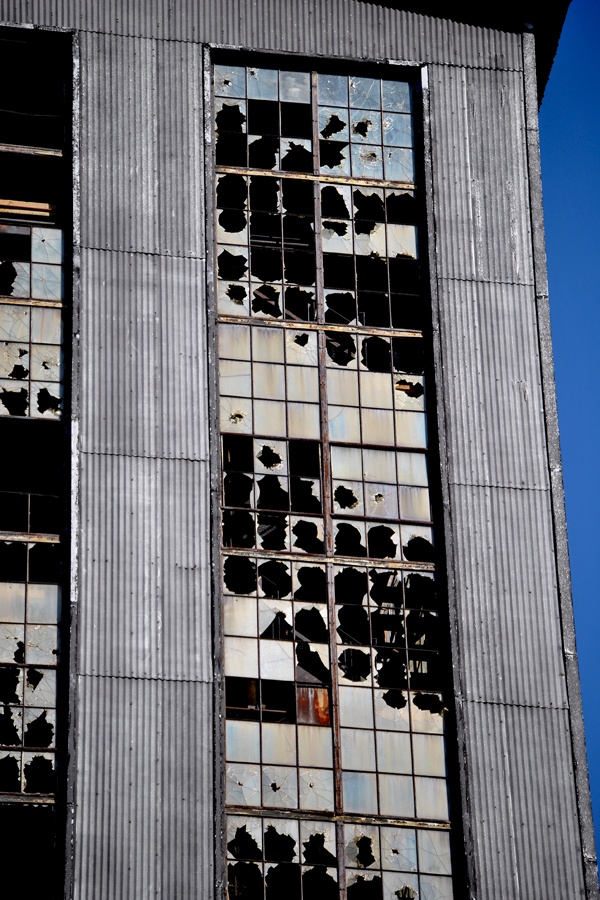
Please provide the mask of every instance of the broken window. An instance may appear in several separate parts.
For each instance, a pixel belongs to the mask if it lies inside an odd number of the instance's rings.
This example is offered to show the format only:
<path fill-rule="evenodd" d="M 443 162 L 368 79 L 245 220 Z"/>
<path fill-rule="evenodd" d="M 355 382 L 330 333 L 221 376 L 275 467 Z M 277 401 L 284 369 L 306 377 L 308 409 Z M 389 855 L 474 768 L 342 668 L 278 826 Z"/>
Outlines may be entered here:
<path fill-rule="evenodd" d="M 0 472 L 0 828 L 6 839 L 4 849 L 16 871 L 24 871 L 34 845 L 40 865 L 26 877 L 32 892 L 54 895 L 60 867 L 56 846 L 55 794 L 61 767 L 57 762 L 58 697 L 57 690 L 60 651 L 61 597 L 64 586 L 63 558 L 68 516 L 68 451 L 65 406 L 65 311 L 70 296 L 65 277 L 65 236 L 68 232 L 68 180 L 70 171 L 66 122 L 72 117 L 66 107 L 71 63 L 70 37 L 61 35 L 1 29 L 0 50 L 6 70 L 20 73 L 4 86 L 0 114 L 0 439 L 5 454 Z"/>
<path fill-rule="evenodd" d="M 228 862 L 229 897 L 319 896 L 337 898 L 341 882 L 348 898 L 451 896 L 444 726 L 446 677 L 443 656 L 447 636 L 437 595 L 427 430 L 428 341 L 420 226 L 423 204 L 414 172 L 414 83 L 382 77 L 240 65 L 235 56 L 215 66 L 216 194 L 216 256 L 222 491 L 221 523 L 226 735 L 226 803 L 229 811 Z M 353 815 L 369 822 L 359 827 L 343 821 Z M 414 820 L 414 827 L 389 825 L 396 819 Z"/>

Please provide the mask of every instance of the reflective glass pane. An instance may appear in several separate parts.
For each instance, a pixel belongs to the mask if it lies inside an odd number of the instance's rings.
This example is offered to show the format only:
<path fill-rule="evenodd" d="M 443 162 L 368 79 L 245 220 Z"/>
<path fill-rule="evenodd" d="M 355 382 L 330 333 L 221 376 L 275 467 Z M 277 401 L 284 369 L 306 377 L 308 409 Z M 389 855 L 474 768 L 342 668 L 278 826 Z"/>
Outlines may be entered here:
<path fill-rule="evenodd" d="M 377 784 L 375 774 L 364 772 L 352 772 L 344 771 L 342 775 L 344 811 L 352 813 L 371 814 L 377 814 Z"/>
<path fill-rule="evenodd" d="M 248 92 L 248 97 L 263 100 L 278 100 L 278 74 L 277 70 L 271 69 L 262 69 L 249 66 L 247 74 Z"/>
<path fill-rule="evenodd" d="M 282 101 L 300 103 L 310 103 L 311 95 L 310 73 L 306 72 L 290 72 L 282 71 L 280 74 L 280 96 Z"/>
<path fill-rule="evenodd" d="M 413 778 L 404 775 L 382 774 L 378 776 L 380 796 L 380 814 L 385 815 L 390 815 L 402 817 L 414 817 Z"/>
<path fill-rule="evenodd" d="M 348 105 L 348 77 L 340 75 L 324 75 L 318 74 L 318 101 L 319 105 L 343 107 Z"/>

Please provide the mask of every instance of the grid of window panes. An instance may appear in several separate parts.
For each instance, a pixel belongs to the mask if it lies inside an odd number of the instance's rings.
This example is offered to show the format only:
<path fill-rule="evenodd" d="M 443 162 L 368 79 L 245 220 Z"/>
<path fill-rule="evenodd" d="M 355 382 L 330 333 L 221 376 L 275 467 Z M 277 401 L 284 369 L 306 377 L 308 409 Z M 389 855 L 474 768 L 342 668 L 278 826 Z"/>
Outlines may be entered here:
<path fill-rule="evenodd" d="M 39 534 L 28 540 L 4 540 L 0 546 L 0 569 L 3 579 L 0 583 L 0 703 L 2 707 L 0 718 L 0 794 L 53 794 L 55 786 L 56 670 L 58 659 L 58 630 L 60 614 L 60 548 L 57 539 L 43 540 Z M 33 527 L 42 525 L 43 510 L 37 511 L 36 497 L 30 496 Z M 49 497 L 39 498 L 47 506 Z"/>
<path fill-rule="evenodd" d="M 224 65 L 215 66 L 216 154 L 216 254 L 222 489 L 222 583 L 225 666 L 229 897 L 279 897 L 283 886 L 294 897 L 363 897 L 451 898 L 441 645 L 427 458 L 425 314 L 419 256 L 419 202 L 413 160 L 412 86 L 408 81 Z"/>
<path fill-rule="evenodd" d="M 0 224 L 0 415 L 57 419 L 61 417 L 63 397 L 62 334 L 63 276 L 62 271 L 62 231 L 56 228 L 15 224 Z"/>

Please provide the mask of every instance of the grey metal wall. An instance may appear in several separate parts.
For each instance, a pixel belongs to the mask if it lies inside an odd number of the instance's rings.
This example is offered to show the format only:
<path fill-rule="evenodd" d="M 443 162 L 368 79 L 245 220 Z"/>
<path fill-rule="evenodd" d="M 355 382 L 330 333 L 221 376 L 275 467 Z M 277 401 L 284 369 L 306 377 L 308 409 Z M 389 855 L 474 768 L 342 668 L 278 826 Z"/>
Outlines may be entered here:
<path fill-rule="evenodd" d="M 80 35 L 81 93 L 80 496 L 77 735 L 73 895 L 77 899 L 208 898 L 213 893 L 214 809 L 212 618 L 210 581 L 207 362 L 202 186 L 204 177 L 202 48 L 194 44 L 90 33 Z"/>
<path fill-rule="evenodd" d="M 443 393 L 450 571 L 459 659 L 457 695 L 466 770 L 465 811 L 472 851 L 473 894 L 480 900 L 504 896 L 542 900 L 546 898 L 598 896 L 593 880 L 593 838 L 583 816 L 578 816 L 572 725 L 580 733 L 582 723 L 569 717 L 569 696 L 578 686 L 566 677 L 564 633 L 564 609 L 571 597 L 559 595 L 556 547 L 565 546 L 566 536 L 555 531 L 554 510 L 563 497 L 551 490 L 547 402 L 555 387 L 540 355 L 539 306 L 536 277 L 541 264 L 532 232 L 531 180 L 539 175 L 539 163 L 528 142 L 524 72 L 433 65 L 430 69 L 431 146 L 434 199 L 434 253 L 440 336 L 440 385 Z M 588 867 L 584 873 L 583 831 Z"/>
<path fill-rule="evenodd" d="M 213 897 L 213 747 L 206 321 L 204 301 L 202 42 L 348 58 L 399 59 L 428 64 L 432 187 L 432 241 L 439 336 L 439 378 L 451 598 L 457 650 L 456 685 L 471 896 L 483 900 L 598 896 L 592 884 L 594 868 L 589 802 L 581 788 L 578 816 L 573 746 L 581 748 L 577 687 L 568 614 L 561 504 L 553 426 L 549 346 L 540 299 L 540 231 L 533 229 L 530 201 L 536 185 L 535 127 L 525 113 L 523 45 L 520 37 L 412 14 L 357 0 L 150 0 L 0 0 L 0 21 L 76 29 L 81 47 L 81 196 L 80 387 L 80 526 L 75 783 L 74 897 L 108 900 L 188 900 Z M 580 833 L 588 863 L 585 893 Z"/>

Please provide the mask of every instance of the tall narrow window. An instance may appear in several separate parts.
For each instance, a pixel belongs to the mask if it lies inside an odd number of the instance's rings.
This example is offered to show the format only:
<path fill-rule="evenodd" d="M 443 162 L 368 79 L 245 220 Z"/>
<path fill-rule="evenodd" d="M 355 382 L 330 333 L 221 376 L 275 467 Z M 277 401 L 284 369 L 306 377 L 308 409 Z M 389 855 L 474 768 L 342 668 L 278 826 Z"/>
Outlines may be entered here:
<path fill-rule="evenodd" d="M 222 487 L 222 590 L 226 692 L 226 777 L 228 898 L 250 898 L 452 898 L 444 734 L 445 677 L 440 655 L 448 641 L 438 595 L 430 493 L 426 405 L 429 344 L 423 330 L 428 318 L 423 267 L 422 199 L 415 174 L 413 105 L 417 86 L 393 70 L 343 73 L 228 64 L 228 59 L 214 67 L 216 150 L 216 252 Z"/>
<path fill-rule="evenodd" d="M 67 297 L 64 274 L 65 225 L 70 207 L 65 201 L 66 108 L 68 45 L 63 36 L 0 30 L 0 53 L 4 74 L 0 97 L 0 439 L 3 457 L 0 478 L 0 829 L 5 837 L 4 852 L 16 864 L 22 858 L 24 842 L 33 841 L 42 873 L 20 871 L 31 889 L 40 881 L 52 896 L 52 874 L 55 864 L 56 815 L 54 811 L 57 777 L 57 681 L 60 677 L 60 633 L 66 529 L 68 521 L 68 459 L 65 411 L 64 313 Z"/>

